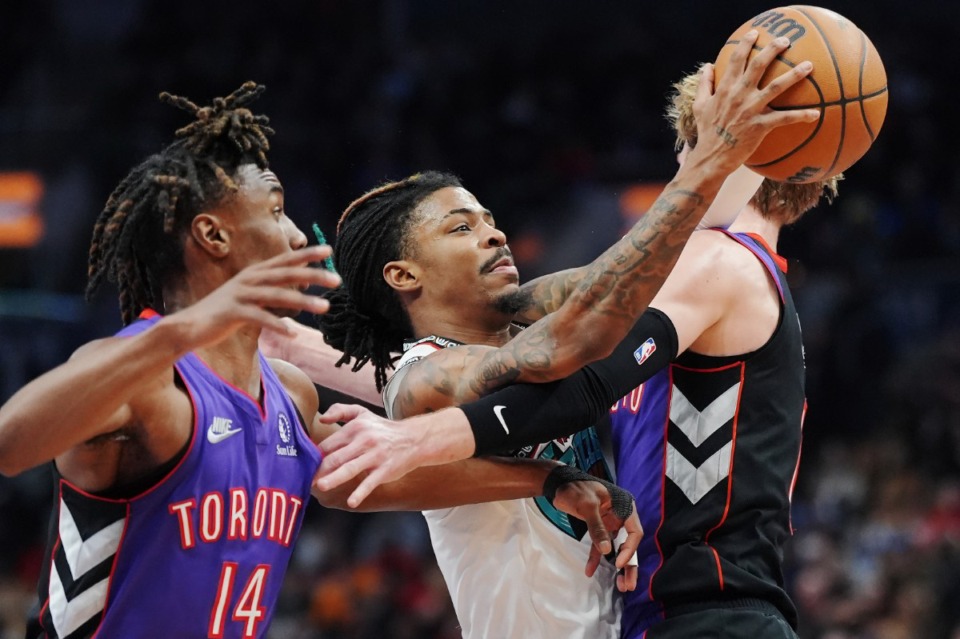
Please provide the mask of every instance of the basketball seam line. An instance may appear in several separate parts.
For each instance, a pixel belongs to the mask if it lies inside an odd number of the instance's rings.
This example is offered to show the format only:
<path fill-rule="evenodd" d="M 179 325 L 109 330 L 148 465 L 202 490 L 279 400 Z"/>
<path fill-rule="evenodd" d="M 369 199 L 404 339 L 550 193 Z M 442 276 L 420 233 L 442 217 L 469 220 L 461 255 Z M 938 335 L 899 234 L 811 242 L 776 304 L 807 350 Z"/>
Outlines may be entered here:
<path fill-rule="evenodd" d="M 821 108 L 835 106 L 845 106 L 852 103 L 859 102 L 862 104 L 863 101 L 877 97 L 887 92 L 887 87 L 872 93 L 852 98 L 842 98 L 836 101 L 816 103 L 812 103 L 807 105 L 791 105 L 787 107 L 770 106 L 771 110 L 782 111 L 812 108 Z"/>
<path fill-rule="evenodd" d="M 843 79 L 838 60 L 829 40 L 821 27 L 814 17 L 807 12 L 796 6 L 797 11 L 808 19 L 817 31 L 826 47 L 831 59 L 837 79 L 839 91 L 841 96 L 845 96 L 843 84 Z M 844 144 L 847 120 L 846 113 L 846 107 L 841 110 L 841 116 L 839 138 L 837 150 L 832 163 L 826 171 L 822 173 L 823 175 L 830 174 L 839 161 L 840 156 L 842 152 Z"/>
<path fill-rule="evenodd" d="M 859 93 L 863 97 L 863 79 L 867 53 L 867 42 L 866 35 L 861 31 L 860 33 L 861 47 L 862 52 L 860 61 L 859 74 Z M 863 100 L 860 100 L 860 108 L 861 116 L 868 134 L 871 140 L 871 144 L 876 138 L 866 115 L 866 108 Z"/>

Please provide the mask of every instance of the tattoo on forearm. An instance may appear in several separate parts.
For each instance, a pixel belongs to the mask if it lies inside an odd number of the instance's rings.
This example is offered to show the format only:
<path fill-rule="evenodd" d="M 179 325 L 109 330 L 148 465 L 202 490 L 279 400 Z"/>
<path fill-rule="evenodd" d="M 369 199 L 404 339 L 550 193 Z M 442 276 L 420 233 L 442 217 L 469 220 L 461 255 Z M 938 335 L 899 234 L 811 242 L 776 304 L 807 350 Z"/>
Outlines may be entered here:
<path fill-rule="evenodd" d="M 518 314 L 515 319 L 526 324 L 530 324 L 560 308 L 586 275 L 586 267 L 582 267 L 558 272 L 541 277 L 523 286 L 530 294 L 530 305 Z"/>
<path fill-rule="evenodd" d="M 600 337 L 597 341 L 610 341 L 609 348 L 616 344 L 648 306 L 677 260 L 687 239 L 706 209 L 708 201 L 700 192 L 680 188 L 671 183 L 639 222 L 620 240 L 587 267 L 573 272 L 570 276 L 543 280 L 538 291 L 541 308 L 556 311 L 567 302 L 576 318 L 573 326 L 562 325 L 548 316 L 534 324 L 498 351 L 505 375 L 511 365 L 522 367 L 523 380 L 542 381 L 558 379 L 554 365 L 562 357 L 576 357 L 577 342 Z M 493 381 L 493 376 L 485 376 L 483 381 Z"/>
<path fill-rule="evenodd" d="M 596 357 L 597 350 L 614 347 L 648 306 L 677 260 L 687 239 L 704 213 L 708 202 L 702 193 L 671 183 L 646 214 L 628 233 L 587 267 L 540 279 L 533 288 L 536 301 L 530 313 L 549 313 L 499 349 L 465 345 L 454 349 L 467 358 L 452 365 L 449 359 L 445 365 L 431 366 L 428 359 L 418 363 L 417 383 L 406 384 L 410 388 L 431 389 L 432 400 L 424 402 L 423 395 L 401 394 L 397 402 L 400 407 L 418 404 L 420 413 L 426 405 L 435 408 L 469 401 L 515 381 L 551 381 L 571 373 Z"/>
<path fill-rule="evenodd" d="M 618 242 L 593 262 L 570 301 L 579 305 L 581 312 L 635 319 L 645 310 L 675 263 L 686 241 L 705 209 L 705 199 L 700 193 L 683 189 L 667 189 L 641 220 Z"/>

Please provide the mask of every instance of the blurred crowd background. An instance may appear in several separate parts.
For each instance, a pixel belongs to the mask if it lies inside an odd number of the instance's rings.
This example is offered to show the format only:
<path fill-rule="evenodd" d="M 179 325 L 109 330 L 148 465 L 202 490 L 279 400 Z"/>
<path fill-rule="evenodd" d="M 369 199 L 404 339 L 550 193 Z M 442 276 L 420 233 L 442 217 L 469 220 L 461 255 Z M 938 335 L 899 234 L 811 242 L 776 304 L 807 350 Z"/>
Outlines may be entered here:
<path fill-rule="evenodd" d="M 274 3 L 135 0 L 6 0 L 0 17 L 0 400 L 67 357 L 77 345 L 120 328 L 116 299 L 109 289 L 87 304 L 82 298 L 90 230 L 109 192 L 130 167 L 166 142 L 187 117 L 155 99 L 165 89 L 203 103 L 253 78 L 269 88 L 256 109 L 270 115 L 277 130 L 270 160 L 286 187 L 288 212 L 304 229 L 316 221 L 330 236 L 341 211 L 355 196 L 382 181 L 430 167 L 457 172 L 508 233 L 524 279 L 590 260 L 624 231 L 675 167 L 673 137 L 662 115 L 670 83 L 714 57 L 728 34 L 750 17 L 775 5 L 749 0 L 645 2 L 541 0 L 280 0 Z M 869 34 L 885 62 L 891 90 L 886 124 L 871 152 L 846 174 L 838 201 L 815 210 L 782 237 L 806 341 L 809 403 L 802 466 L 794 504 L 795 536 L 787 548 L 786 580 L 801 612 L 802 639 L 960 639 L 960 209 L 960 163 L 955 160 L 957 76 L 952 48 L 960 33 L 960 8 L 940 0 L 828 2 Z M 311 506 L 271 636 L 295 639 L 458 638 L 456 622 L 420 513 L 356 515 Z M 0 480 L 0 638 L 21 637 L 23 616 L 32 602 L 52 493 L 47 468 Z"/>

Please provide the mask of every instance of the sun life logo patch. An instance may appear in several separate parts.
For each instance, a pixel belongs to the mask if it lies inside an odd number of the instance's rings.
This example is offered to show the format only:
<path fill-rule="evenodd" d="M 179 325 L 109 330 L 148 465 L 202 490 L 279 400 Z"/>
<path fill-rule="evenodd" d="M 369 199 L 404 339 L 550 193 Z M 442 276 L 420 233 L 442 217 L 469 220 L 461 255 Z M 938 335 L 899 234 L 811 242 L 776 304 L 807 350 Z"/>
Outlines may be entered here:
<path fill-rule="evenodd" d="M 296 446 L 290 443 L 292 438 L 292 429 L 290 421 L 285 414 L 280 413 L 278 417 L 278 429 L 280 437 L 284 445 L 278 444 L 276 450 L 277 455 L 288 457 L 296 457 L 298 453 Z"/>

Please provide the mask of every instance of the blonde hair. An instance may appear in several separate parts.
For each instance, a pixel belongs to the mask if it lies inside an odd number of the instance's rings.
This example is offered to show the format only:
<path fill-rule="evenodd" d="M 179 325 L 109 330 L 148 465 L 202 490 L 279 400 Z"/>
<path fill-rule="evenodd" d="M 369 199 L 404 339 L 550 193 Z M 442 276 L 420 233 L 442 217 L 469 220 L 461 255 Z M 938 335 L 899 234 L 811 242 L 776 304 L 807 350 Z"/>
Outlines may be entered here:
<path fill-rule="evenodd" d="M 803 184 L 780 182 L 765 178 L 757 192 L 750 201 L 765 218 L 777 220 L 786 226 L 796 222 L 810 209 L 817 205 L 822 197 L 831 203 L 838 193 L 838 182 L 843 179 L 842 173 L 822 181 Z M 686 76 L 674 84 L 666 112 L 666 116 L 676 132 L 676 149 L 681 149 L 685 144 L 693 148 L 697 142 L 697 128 L 693 107 L 700 81 L 700 72 L 695 72 Z"/>

